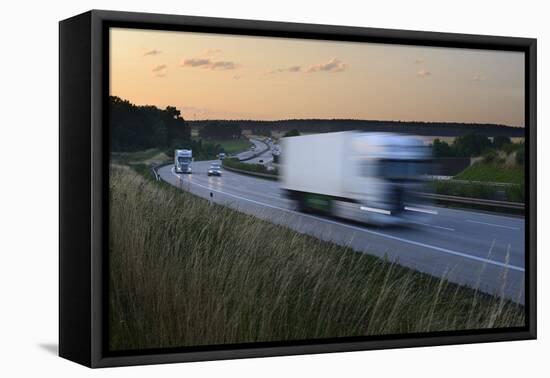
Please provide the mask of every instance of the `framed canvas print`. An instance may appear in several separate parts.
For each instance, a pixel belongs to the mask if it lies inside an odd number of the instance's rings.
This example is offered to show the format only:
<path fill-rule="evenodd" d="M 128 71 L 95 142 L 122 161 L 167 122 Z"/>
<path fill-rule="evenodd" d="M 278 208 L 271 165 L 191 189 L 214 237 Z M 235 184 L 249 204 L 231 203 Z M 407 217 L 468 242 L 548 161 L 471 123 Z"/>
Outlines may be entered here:
<path fill-rule="evenodd" d="M 60 22 L 60 356 L 88 366 L 97 367 L 530 339 L 536 336 L 536 40 L 532 39 L 102 11 L 92 11 Z"/>

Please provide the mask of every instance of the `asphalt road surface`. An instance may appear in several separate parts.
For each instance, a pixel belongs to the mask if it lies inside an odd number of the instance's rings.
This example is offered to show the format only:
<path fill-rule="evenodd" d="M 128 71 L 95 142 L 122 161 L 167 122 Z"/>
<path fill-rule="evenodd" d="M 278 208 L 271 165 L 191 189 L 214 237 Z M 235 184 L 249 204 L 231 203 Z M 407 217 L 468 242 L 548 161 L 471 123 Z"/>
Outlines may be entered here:
<path fill-rule="evenodd" d="M 235 173 L 224 170 L 221 177 L 207 177 L 207 171 L 212 161 L 193 162 L 193 175 L 175 174 L 172 165 L 161 167 L 158 172 L 163 180 L 201 197 L 208 198 L 213 194 L 213 201 L 272 222 L 321 239 L 350 247 L 357 251 L 388 259 L 416 270 L 440 277 L 445 277 L 453 282 L 472 287 L 491 294 L 496 294 L 520 303 L 524 302 L 525 223 L 524 218 L 430 206 L 437 214 L 420 220 L 408 227 L 378 227 L 359 224 L 327 216 L 304 214 L 297 211 L 295 203 L 281 196 L 278 182 Z"/>
<path fill-rule="evenodd" d="M 266 164 L 272 161 L 273 159 L 272 153 L 270 148 L 268 144 L 264 143 L 264 142 L 254 138 L 250 138 L 250 142 L 254 144 L 256 150 L 248 150 L 237 154 L 237 157 L 242 160 L 243 159 L 247 159 L 243 162 L 253 164 Z M 267 150 L 259 155 L 250 159 L 250 157 L 261 151 L 265 150 L 267 147 Z"/>

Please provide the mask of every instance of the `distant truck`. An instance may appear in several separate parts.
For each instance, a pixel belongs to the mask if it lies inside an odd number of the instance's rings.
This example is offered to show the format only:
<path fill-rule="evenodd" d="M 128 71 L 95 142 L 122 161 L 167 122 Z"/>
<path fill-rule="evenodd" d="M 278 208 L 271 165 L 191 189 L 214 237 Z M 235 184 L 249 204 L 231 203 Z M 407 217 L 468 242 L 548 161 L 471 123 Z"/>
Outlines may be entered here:
<path fill-rule="evenodd" d="M 174 164 L 176 173 L 188 173 L 188 174 L 192 173 L 191 162 L 192 164 L 192 150 L 188 149 L 176 149 L 174 155 Z"/>
<path fill-rule="evenodd" d="M 422 176 L 429 169 L 431 154 L 428 148 L 416 137 L 383 133 L 337 132 L 282 138 L 281 152 L 281 187 L 288 198 L 295 200 L 300 211 L 309 212 L 323 212 L 339 217 L 367 223 L 382 224 L 403 224 L 412 217 L 427 216 L 435 212 L 422 206 L 414 194 L 422 187 Z"/>
<path fill-rule="evenodd" d="M 219 160 L 222 160 L 226 158 L 226 154 L 222 152 L 218 154 L 218 156 Z"/>

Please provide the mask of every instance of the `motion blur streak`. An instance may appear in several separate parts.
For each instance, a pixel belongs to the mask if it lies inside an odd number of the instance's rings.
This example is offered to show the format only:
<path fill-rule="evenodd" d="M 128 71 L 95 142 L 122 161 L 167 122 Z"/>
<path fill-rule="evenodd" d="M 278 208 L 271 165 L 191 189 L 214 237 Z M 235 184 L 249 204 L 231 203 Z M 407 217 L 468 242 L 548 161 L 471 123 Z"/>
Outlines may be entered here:
<path fill-rule="evenodd" d="M 281 187 L 289 199 L 296 201 L 300 210 L 321 212 L 360 222 L 383 225 L 408 223 L 419 217 L 425 218 L 436 213 L 423 207 L 421 202 L 415 194 L 422 188 L 423 176 L 429 171 L 431 155 L 430 150 L 417 137 L 385 133 L 338 132 L 283 138 L 281 145 Z"/>

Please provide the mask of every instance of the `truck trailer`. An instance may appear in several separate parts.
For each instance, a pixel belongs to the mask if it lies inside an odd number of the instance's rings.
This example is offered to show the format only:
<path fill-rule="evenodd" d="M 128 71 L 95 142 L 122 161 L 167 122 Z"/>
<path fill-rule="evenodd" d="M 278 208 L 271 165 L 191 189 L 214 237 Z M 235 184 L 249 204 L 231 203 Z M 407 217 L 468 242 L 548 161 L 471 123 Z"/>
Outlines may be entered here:
<path fill-rule="evenodd" d="M 386 133 L 350 132 L 326 133 L 282 138 L 281 149 L 281 187 L 285 195 L 296 202 L 300 211 L 307 212 L 320 212 L 360 222 L 378 224 L 402 224 L 415 218 L 429 216 L 436 213 L 414 195 L 423 187 L 423 176 L 430 169 L 431 151 L 417 137 Z"/>
<path fill-rule="evenodd" d="M 188 174 L 192 173 L 191 162 L 192 164 L 192 150 L 188 149 L 176 149 L 174 155 L 174 168 L 176 173 L 188 173 Z"/>

